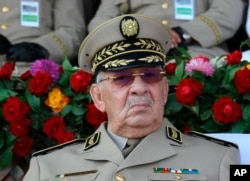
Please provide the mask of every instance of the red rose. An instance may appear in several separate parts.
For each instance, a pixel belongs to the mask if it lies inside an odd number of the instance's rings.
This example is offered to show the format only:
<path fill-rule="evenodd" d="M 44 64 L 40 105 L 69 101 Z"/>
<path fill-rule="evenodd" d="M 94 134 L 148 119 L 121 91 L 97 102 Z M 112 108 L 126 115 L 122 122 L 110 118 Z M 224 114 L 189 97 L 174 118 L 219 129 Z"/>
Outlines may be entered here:
<path fill-rule="evenodd" d="M 241 62 L 242 56 L 242 52 L 241 52 L 237 50 L 236 50 L 231 53 L 227 54 L 226 58 L 227 62 L 227 64 L 231 64 L 231 65 L 235 64 L 239 64 Z"/>
<path fill-rule="evenodd" d="M 3 113 L 5 120 L 12 122 L 21 120 L 30 112 L 30 108 L 26 103 L 21 101 L 18 97 L 9 97 L 5 103 L 3 105 Z"/>
<path fill-rule="evenodd" d="M 175 74 L 175 70 L 177 65 L 175 62 L 170 62 L 172 63 L 168 63 L 165 67 L 165 70 L 167 75 L 174 75 Z"/>
<path fill-rule="evenodd" d="M 25 137 L 18 139 L 15 143 L 13 149 L 13 153 L 18 156 L 23 157 L 24 157 L 31 153 L 33 145 L 33 139 L 26 137 Z"/>
<path fill-rule="evenodd" d="M 248 68 L 244 67 L 244 68 L 237 71 L 234 77 L 234 85 L 235 85 L 238 92 L 241 93 L 250 93 L 250 70 Z"/>
<path fill-rule="evenodd" d="M 8 62 L 4 64 L 0 69 L 0 79 L 4 79 L 2 78 L 9 80 L 10 80 L 11 75 L 15 68 L 15 63 L 13 62 Z"/>
<path fill-rule="evenodd" d="M 203 84 L 200 82 L 190 78 L 185 78 L 187 79 L 184 79 L 180 82 L 179 83 L 176 88 L 176 97 L 178 102 L 183 105 L 187 105 L 191 106 L 195 104 L 197 97 L 201 95 L 203 90 Z"/>
<path fill-rule="evenodd" d="M 182 132 L 186 134 L 191 131 L 192 131 L 192 128 L 188 125 L 186 125 L 186 126 L 182 128 Z"/>
<path fill-rule="evenodd" d="M 53 139 L 57 139 L 59 133 L 65 129 L 66 125 L 62 117 L 58 116 L 53 116 L 51 117 L 47 120 L 45 122 L 43 126 L 43 131 L 49 138 Z"/>
<path fill-rule="evenodd" d="M 106 113 L 101 112 L 96 108 L 94 104 L 88 104 L 87 107 L 86 118 L 89 124 L 93 126 L 96 130 L 100 125 L 100 124 L 106 120 L 107 118 Z"/>
<path fill-rule="evenodd" d="M 23 80 L 28 80 L 26 79 L 31 78 L 30 70 L 25 71 L 24 73 L 22 73 L 20 78 Z"/>
<path fill-rule="evenodd" d="M 24 118 L 24 119 L 17 122 L 12 122 L 10 125 L 10 131 L 14 136 L 19 137 L 23 137 L 27 135 L 29 133 L 31 124 L 32 124 L 32 121 L 30 119 Z"/>
<path fill-rule="evenodd" d="M 82 70 L 79 70 L 79 71 L 73 74 L 70 78 L 70 85 L 73 90 L 78 93 L 85 93 L 87 90 L 87 88 L 90 83 L 92 79 L 92 75 Z"/>
<path fill-rule="evenodd" d="M 74 138 L 75 137 L 73 132 L 71 131 L 62 131 L 58 132 L 57 136 L 57 140 L 56 138 L 58 144 L 60 144 L 73 140 Z"/>
<path fill-rule="evenodd" d="M 49 91 L 49 89 L 52 83 L 52 78 L 48 72 L 37 72 L 34 77 L 30 80 L 29 85 L 29 89 L 30 93 L 31 93 L 37 96 L 41 96 Z"/>
<path fill-rule="evenodd" d="M 221 97 L 213 104 L 212 108 L 212 112 L 216 121 L 222 123 L 226 124 L 233 123 L 237 122 L 242 116 L 242 111 L 240 105 L 235 103 L 230 97 L 229 97 L 223 96 L 225 97 Z"/>

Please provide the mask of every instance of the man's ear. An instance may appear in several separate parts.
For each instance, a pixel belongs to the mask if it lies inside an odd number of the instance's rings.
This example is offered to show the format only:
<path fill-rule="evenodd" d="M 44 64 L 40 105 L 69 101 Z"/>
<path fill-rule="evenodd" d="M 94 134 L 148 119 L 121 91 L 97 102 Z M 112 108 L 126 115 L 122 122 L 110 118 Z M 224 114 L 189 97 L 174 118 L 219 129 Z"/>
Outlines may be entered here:
<path fill-rule="evenodd" d="M 97 84 L 92 84 L 90 88 L 90 94 L 95 105 L 98 110 L 102 112 L 105 112 L 105 104 L 102 98 L 102 96 L 100 88 Z"/>
<path fill-rule="evenodd" d="M 166 77 L 164 80 L 164 98 L 165 104 L 167 102 L 169 89 L 168 79 Z"/>

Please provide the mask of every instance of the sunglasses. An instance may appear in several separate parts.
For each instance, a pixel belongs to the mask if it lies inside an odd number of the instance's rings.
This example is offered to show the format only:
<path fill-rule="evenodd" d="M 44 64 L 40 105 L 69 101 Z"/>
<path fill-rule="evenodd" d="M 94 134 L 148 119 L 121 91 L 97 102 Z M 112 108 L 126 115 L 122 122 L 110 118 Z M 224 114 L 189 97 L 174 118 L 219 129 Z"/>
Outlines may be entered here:
<path fill-rule="evenodd" d="M 150 69 L 145 69 L 141 72 L 140 73 L 136 73 L 125 71 L 120 71 L 114 72 L 113 76 L 108 76 L 108 77 L 101 80 L 100 81 L 100 82 L 111 79 L 112 81 L 113 79 L 114 84 L 119 86 L 123 86 L 130 85 L 134 80 L 135 76 L 140 76 L 143 81 L 147 83 L 156 83 L 162 80 L 163 76 L 166 74 L 165 72 L 160 70 L 156 68 L 148 68 Z"/>

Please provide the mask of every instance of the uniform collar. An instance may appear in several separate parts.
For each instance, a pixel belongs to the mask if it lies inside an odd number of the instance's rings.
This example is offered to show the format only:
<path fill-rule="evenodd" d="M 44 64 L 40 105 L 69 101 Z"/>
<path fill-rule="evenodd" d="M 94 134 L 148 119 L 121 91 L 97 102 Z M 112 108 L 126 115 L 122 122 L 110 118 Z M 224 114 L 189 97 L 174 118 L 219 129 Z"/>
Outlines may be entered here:
<path fill-rule="evenodd" d="M 128 138 L 122 137 L 115 134 L 109 129 L 109 126 L 107 126 L 107 131 L 112 140 L 113 140 L 120 150 L 123 150 L 125 148 Z"/>

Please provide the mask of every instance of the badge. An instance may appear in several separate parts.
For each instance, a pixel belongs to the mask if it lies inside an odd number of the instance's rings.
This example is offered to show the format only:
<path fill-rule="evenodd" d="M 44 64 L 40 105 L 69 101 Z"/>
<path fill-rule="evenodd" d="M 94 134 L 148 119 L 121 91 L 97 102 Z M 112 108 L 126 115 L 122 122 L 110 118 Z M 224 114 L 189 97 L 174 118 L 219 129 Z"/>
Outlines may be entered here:
<path fill-rule="evenodd" d="M 166 129 L 166 136 L 170 139 L 178 143 L 182 144 L 182 139 L 181 132 L 171 127 L 167 126 Z"/>
<path fill-rule="evenodd" d="M 39 27 L 39 2 L 35 1 L 33 1 L 23 0 L 22 2 L 21 0 L 20 11 L 21 13 L 20 18 L 21 26 L 32 27 Z"/>
<path fill-rule="evenodd" d="M 192 20 L 194 19 L 195 11 L 194 4 L 194 0 L 174 0 L 175 10 L 175 19 L 184 20 Z"/>
<path fill-rule="evenodd" d="M 84 150 L 85 151 L 89 149 L 98 144 L 100 139 L 100 134 L 102 133 L 98 132 L 96 133 L 95 133 L 87 138 L 86 141 L 85 145 Z"/>
<path fill-rule="evenodd" d="M 122 36 L 126 39 L 130 39 L 134 38 L 138 35 L 139 31 L 139 25 L 137 21 L 134 17 L 128 16 L 127 16 L 123 18 L 120 23 L 120 29 Z"/>

